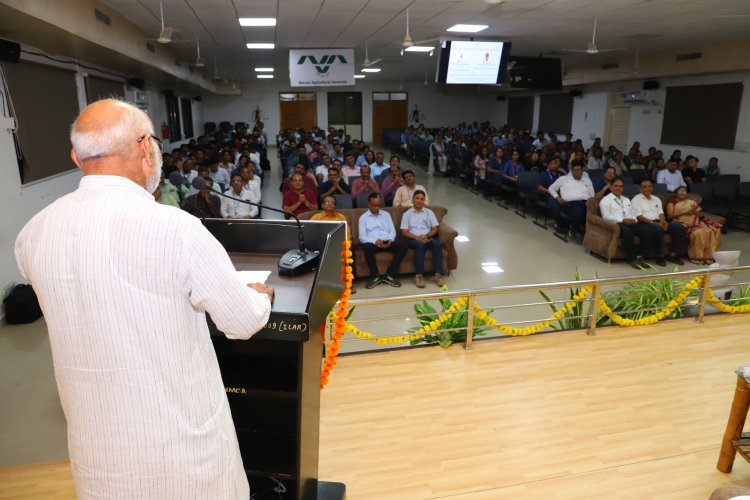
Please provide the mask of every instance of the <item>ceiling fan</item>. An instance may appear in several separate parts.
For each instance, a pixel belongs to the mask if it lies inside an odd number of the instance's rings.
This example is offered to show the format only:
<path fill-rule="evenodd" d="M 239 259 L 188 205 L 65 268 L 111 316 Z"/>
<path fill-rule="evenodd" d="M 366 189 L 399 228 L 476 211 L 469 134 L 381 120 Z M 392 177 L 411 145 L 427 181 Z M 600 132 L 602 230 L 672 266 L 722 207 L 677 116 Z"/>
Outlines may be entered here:
<path fill-rule="evenodd" d="M 422 45 L 422 44 L 434 41 L 439 40 L 439 38 L 433 38 L 419 41 L 415 42 L 410 35 L 409 16 L 409 10 L 407 7 L 406 12 L 406 30 L 404 38 L 401 43 L 401 45 L 404 49 L 408 49 L 409 47 Z M 401 54 L 403 57 L 403 48 Z"/>
<path fill-rule="evenodd" d="M 211 78 L 215 81 L 218 81 L 222 79 L 221 75 L 219 74 L 218 69 L 216 58 L 214 58 L 214 64 L 215 68 L 213 77 Z"/>
<path fill-rule="evenodd" d="M 369 60 L 368 47 L 368 43 L 366 39 L 365 44 L 365 58 L 362 64 L 363 67 L 367 68 L 372 66 L 376 64 L 382 60 L 382 58 L 380 58 L 373 60 L 374 61 Z"/>
<path fill-rule="evenodd" d="M 616 73 L 623 74 L 638 75 L 639 73 L 639 50 L 635 50 L 635 58 L 632 70 L 628 71 L 620 71 Z"/>
<path fill-rule="evenodd" d="M 606 49 L 599 49 L 596 44 L 595 40 L 596 36 L 597 21 L 598 20 L 594 19 L 594 24 L 592 40 L 588 45 L 586 49 L 576 49 L 564 48 L 560 50 L 569 52 L 586 53 L 592 55 L 605 52 L 609 52 L 626 50 L 626 48 Z"/>
<path fill-rule="evenodd" d="M 172 42 L 172 37 L 174 30 L 173 28 L 165 25 L 164 18 L 163 7 L 163 3 L 164 2 L 160 1 L 160 10 L 161 30 L 159 35 L 156 40 L 159 43 L 164 44 L 168 44 Z"/>
<path fill-rule="evenodd" d="M 197 56 L 195 61 L 194 66 L 198 68 L 201 68 L 205 66 L 205 64 L 202 58 L 201 59 L 200 50 L 199 39 L 196 39 Z"/>

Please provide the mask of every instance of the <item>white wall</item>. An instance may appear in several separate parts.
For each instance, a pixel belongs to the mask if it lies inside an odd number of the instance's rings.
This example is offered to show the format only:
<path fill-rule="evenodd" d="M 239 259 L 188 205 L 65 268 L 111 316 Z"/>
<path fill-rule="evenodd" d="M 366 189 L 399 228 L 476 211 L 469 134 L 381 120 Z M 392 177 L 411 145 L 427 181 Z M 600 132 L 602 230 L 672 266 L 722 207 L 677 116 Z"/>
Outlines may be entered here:
<path fill-rule="evenodd" d="M 301 88 L 292 88 L 287 85 L 272 82 L 259 84 L 255 83 L 243 85 L 241 96 L 204 96 L 203 103 L 204 120 L 209 121 L 250 122 L 255 107 L 260 106 L 266 131 L 271 137 L 279 131 L 280 124 L 278 92 L 317 92 L 317 101 L 318 127 L 328 127 L 327 92 L 346 91 L 363 92 L 363 132 L 364 140 L 373 141 L 372 122 L 372 91 L 398 91 L 399 84 L 390 85 L 363 83 L 357 82 L 355 87 L 339 87 L 307 89 Z M 481 93 L 468 89 L 456 90 L 434 84 L 429 86 L 417 85 L 404 85 L 402 90 L 409 93 L 409 111 L 413 110 L 415 103 L 423 114 L 423 123 L 429 127 L 447 126 L 463 121 L 487 121 L 503 124 L 507 118 L 507 101 L 498 101 L 495 94 Z"/>
<path fill-rule="evenodd" d="M 584 147 L 589 148 L 593 142 L 594 137 L 604 138 L 608 113 L 608 92 L 602 92 L 594 93 L 586 92 L 581 96 L 574 98 L 571 131 L 574 137 L 582 139 Z"/>

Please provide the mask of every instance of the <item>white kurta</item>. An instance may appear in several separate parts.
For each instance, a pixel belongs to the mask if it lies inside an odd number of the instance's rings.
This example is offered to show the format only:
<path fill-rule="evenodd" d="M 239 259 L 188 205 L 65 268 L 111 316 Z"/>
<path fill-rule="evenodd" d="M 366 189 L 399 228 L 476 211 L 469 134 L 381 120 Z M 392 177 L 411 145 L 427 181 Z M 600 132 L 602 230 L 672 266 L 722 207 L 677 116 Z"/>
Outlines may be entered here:
<path fill-rule="evenodd" d="M 249 493 L 226 395 L 203 311 L 209 312 L 218 327 L 231 338 L 247 339 L 267 322 L 270 311 L 269 298 L 242 285 L 224 248 L 195 218 L 177 208 L 158 204 L 148 192 L 126 178 L 114 176 L 84 176 L 77 191 L 62 197 L 36 215 L 22 230 L 16 242 L 16 257 L 22 273 L 33 285 L 47 321 L 58 388 L 68 427 L 68 442 L 71 465 L 79 498 L 176 499 L 248 499 Z"/>

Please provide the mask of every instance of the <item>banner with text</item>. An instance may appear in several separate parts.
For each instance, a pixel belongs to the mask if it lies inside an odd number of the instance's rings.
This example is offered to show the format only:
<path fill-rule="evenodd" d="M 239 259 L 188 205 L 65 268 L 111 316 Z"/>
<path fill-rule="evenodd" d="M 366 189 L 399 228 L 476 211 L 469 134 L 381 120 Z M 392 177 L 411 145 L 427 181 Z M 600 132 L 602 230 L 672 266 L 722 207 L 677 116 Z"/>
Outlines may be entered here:
<path fill-rule="evenodd" d="M 290 80 L 292 87 L 328 86 L 339 86 L 354 85 L 354 49 L 300 49 L 298 50 L 290 50 L 289 57 Z"/>

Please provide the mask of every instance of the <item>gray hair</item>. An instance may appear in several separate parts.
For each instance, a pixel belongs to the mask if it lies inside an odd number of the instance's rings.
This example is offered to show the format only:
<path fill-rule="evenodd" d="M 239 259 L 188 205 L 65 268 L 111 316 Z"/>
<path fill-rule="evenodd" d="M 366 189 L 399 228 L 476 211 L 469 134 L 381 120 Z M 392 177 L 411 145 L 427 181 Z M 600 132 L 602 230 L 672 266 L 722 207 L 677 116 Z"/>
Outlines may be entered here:
<path fill-rule="evenodd" d="M 80 114 L 73 123 L 71 127 L 70 139 L 79 161 L 100 157 L 124 155 L 131 149 L 138 138 L 146 134 L 154 134 L 153 124 L 147 114 L 130 103 L 116 99 L 107 99 L 126 109 L 119 119 L 96 129 L 82 131 L 78 128 Z"/>

